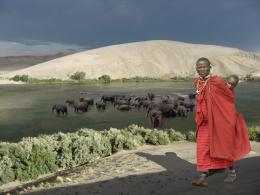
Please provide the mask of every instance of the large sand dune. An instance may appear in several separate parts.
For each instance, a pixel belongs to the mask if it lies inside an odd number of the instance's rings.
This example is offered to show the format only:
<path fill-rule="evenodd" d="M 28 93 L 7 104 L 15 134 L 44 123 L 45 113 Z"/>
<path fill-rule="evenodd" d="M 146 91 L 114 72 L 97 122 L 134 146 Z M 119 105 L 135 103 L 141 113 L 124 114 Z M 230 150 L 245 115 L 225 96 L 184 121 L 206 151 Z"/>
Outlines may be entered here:
<path fill-rule="evenodd" d="M 196 60 L 200 57 L 208 57 L 212 63 L 214 73 L 223 76 L 235 73 L 242 76 L 252 73 L 256 73 L 260 72 L 260 57 L 258 54 L 250 53 L 237 49 L 218 46 L 209 45 L 191 44 L 173 41 L 155 40 L 157 41 L 148 41 L 109 46 L 77 53 L 32 66 L 18 71 L 14 71 L 10 73 L 3 75 L 3 77 L 11 77 L 15 75 L 27 74 L 32 77 L 37 78 L 55 78 L 68 79 L 70 75 L 78 71 L 84 71 L 86 74 L 86 78 L 93 79 L 105 74 L 110 75 L 112 79 L 121 78 L 126 78 L 138 76 L 145 77 L 163 77 L 186 76 L 195 76 L 195 70 L 194 68 Z"/>

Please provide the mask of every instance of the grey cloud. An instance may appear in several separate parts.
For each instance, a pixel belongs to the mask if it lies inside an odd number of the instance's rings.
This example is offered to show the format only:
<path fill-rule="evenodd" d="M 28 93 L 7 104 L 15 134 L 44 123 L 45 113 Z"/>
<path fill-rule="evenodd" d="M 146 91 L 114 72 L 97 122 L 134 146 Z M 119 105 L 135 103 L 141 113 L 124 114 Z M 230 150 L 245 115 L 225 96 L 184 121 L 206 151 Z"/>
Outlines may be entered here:
<path fill-rule="evenodd" d="M 222 45 L 241 48 L 243 49 L 259 47 L 260 43 L 259 37 L 260 31 L 260 26 L 256 24 L 260 21 L 260 0 L 195 0 L 72 0 L 28 0 L 24 1 L 18 0 L 0 0 L 0 25 L 4 27 L 0 32 L 0 40 L 15 41 L 31 44 L 29 40 L 36 40 L 40 42 L 57 42 L 66 44 L 85 45 L 91 48 L 120 43 L 153 39 L 167 39 L 187 42 Z"/>

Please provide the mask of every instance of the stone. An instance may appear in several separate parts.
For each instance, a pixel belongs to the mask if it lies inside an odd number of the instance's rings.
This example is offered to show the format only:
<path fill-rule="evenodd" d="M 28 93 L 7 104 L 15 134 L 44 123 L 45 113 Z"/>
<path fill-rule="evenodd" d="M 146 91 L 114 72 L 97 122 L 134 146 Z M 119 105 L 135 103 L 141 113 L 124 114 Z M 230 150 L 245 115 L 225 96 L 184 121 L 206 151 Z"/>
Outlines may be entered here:
<path fill-rule="evenodd" d="M 57 176 L 55 181 L 58 183 L 63 183 L 64 181 L 63 177 L 59 176 Z"/>
<path fill-rule="evenodd" d="M 67 182 L 72 182 L 72 179 L 68 177 L 66 177 L 65 180 Z"/>

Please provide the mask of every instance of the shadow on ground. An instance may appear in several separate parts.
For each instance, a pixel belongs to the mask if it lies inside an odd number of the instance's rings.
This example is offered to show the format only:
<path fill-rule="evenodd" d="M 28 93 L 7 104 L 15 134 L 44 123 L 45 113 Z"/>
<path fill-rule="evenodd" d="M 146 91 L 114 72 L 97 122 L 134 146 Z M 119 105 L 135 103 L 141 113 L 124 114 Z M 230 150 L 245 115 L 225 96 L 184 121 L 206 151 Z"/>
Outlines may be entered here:
<path fill-rule="evenodd" d="M 222 182 L 226 174 L 224 173 L 213 175 L 208 179 L 209 183 L 209 187 L 193 187 L 191 184 L 191 180 L 197 175 L 196 170 L 196 166 L 180 158 L 174 153 L 170 152 L 163 155 L 153 155 L 146 153 L 139 153 L 137 154 L 164 167 L 167 170 L 158 173 L 154 173 L 139 175 L 132 175 L 121 178 L 115 178 L 111 180 L 88 184 L 84 184 L 46 190 L 40 192 L 28 193 L 31 195 L 35 194 L 40 195 L 40 194 L 71 195 L 93 195 L 97 194 L 108 195 L 216 195 L 260 195 L 260 157 L 254 157 L 241 160 L 236 163 L 238 178 L 236 182 L 231 184 Z"/>

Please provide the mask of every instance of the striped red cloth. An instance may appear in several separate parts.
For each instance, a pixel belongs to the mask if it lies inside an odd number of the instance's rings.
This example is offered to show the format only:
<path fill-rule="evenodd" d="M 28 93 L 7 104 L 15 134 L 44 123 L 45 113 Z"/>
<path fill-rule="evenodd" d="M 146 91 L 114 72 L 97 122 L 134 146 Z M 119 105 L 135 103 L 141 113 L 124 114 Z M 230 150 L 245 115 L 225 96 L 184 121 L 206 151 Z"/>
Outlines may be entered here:
<path fill-rule="evenodd" d="M 215 158 L 210 156 L 209 133 L 208 119 L 207 106 L 207 102 L 204 94 L 200 94 L 200 99 L 198 100 L 197 98 L 196 115 L 198 116 L 202 116 L 198 118 L 203 118 L 202 122 L 196 121 L 200 123 L 200 125 L 198 126 L 196 139 L 197 145 L 196 151 L 197 155 L 197 170 L 200 171 L 206 171 L 210 169 L 214 169 L 227 168 L 233 165 L 235 161 L 231 161 L 226 159 Z"/>
<path fill-rule="evenodd" d="M 235 105 L 235 100 L 234 93 L 227 86 L 224 80 L 215 75 L 210 77 L 200 85 L 198 83 L 200 78 L 196 79 L 194 83 L 198 93 L 196 97 L 196 115 L 195 119 L 197 124 L 197 129 L 196 133 L 197 139 L 197 169 L 200 171 L 205 171 L 211 169 L 226 168 L 233 165 L 234 161 L 242 158 L 250 152 L 251 148 L 247 130 L 246 123 L 241 113 L 236 112 Z"/>
<path fill-rule="evenodd" d="M 209 139 L 209 135 L 208 124 L 206 123 L 202 123 L 197 131 L 197 140 L 196 138 L 197 146 L 196 150 L 197 154 L 197 170 L 200 171 L 206 171 L 210 169 L 215 169 L 226 168 L 231 167 L 234 163 L 234 161 L 226 160 L 227 159 L 214 158 L 210 156 Z"/>

